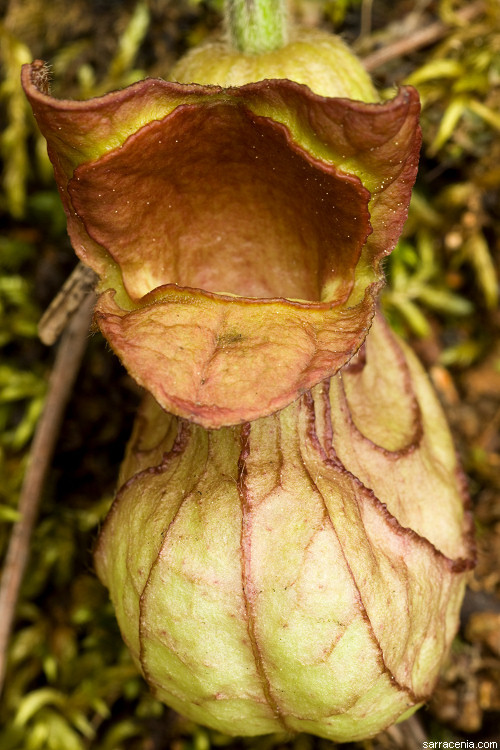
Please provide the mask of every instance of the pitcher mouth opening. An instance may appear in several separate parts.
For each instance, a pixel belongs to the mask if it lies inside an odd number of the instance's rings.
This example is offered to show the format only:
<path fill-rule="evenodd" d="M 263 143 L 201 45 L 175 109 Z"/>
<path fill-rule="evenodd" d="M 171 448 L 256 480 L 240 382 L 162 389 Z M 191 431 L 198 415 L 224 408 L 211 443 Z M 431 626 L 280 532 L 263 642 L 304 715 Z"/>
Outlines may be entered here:
<path fill-rule="evenodd" d="M 125 289 L 134 302 L 157 288 L 170 284 L 212 293 L 262 299 L 290 299 L 318 303 L 327 301 L 341 303 L 349 296 L 361 251 L 371 230 L 368 208 L 370 195 L 356 176 L 343 173 L 334 166 L 316 160 L 295 144 L 284 126 L 240 107 L 223 103 L 204 108 L 183 104 L 163 120 L 150 123 L 128 138 L 124 145 L 97 160 L 78 167 L 67 188 L 71 201 L 89 236 L 107 251 L 120 268 Z"/>

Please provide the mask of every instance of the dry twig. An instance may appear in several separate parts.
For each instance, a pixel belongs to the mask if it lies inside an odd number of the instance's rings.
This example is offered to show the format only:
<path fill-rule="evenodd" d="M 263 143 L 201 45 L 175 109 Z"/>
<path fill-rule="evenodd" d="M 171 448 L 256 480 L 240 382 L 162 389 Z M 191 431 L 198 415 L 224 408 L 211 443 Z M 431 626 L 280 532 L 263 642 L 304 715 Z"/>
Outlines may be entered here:
<path fill-rule="evenodd" d="M 399 39 L 370 54 L 363 58 L 363 65 L 369 73 L 385 64 L 385 63 L 430 45 L 445 37 L 451 26 L 440 21 L 437 21 L 424 28 L 415 32 L 412 36 Z M 483 0 L 478 1 L 456 12 L 457 18 L 464 23 L 469 22 L 484 12 L 485 6 Z"/>
<path fill-rule="evenodd" d="M 401 724 L 397 724 L 391 727 L 386 731 L 389 736 L 397 745 L 397 746 L 406 750 L 421 750 L 423 744 L 428 738 L 420 722 L 418 715 L 415 714 Z"/>
<path fill-rule="evenodd" d="M 41 318 L 38 327 L 39 337 L 45 345 L 53 345 L 59 337 L 71 317 L 95 285 L 97 276 L 93 270 L 79 262 Z"/>
<path fill-rule="evenodd" d="M 8 646 L 14 620 L 15 611 L 21 585 L 29 557 L 30 542 L 39 509 L 43 485 L 56 442 L 65 407 L 69 398 L 86 346 L 92 310 L 95 303 L 95 294 L 89 294 L 66 328 L 57 352 L 53 369 L 50 377 L 48 392 L 43 413 L 36 430 L 31 449 L 28 467 L 21 490 L 19 504 L 20 519 L 14 525 L 9 543 L 0 585 L 0 694 L 3 687 L 6 669 Z"/>

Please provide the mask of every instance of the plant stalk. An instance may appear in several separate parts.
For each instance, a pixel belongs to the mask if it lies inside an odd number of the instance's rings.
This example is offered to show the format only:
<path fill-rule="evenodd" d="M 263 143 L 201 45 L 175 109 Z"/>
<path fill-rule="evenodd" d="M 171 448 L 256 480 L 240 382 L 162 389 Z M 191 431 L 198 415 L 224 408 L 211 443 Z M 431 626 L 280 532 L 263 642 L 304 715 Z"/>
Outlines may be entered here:
<path fill-rule="evenodd" d="M 287 23 L 285 7 L 285 0 L 225 0 L 225 14 L 232 44 L 234 48 L 241 52 L 256 55 L 266 53 L 282 47 L 287 43 Z"/>

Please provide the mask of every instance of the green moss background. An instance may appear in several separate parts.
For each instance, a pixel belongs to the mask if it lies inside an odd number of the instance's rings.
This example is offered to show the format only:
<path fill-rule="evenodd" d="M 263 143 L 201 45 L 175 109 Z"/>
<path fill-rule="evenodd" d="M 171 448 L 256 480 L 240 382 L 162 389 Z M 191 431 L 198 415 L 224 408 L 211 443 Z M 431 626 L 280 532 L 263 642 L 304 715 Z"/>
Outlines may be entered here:
<path fill-rule="evenodd" d="M 424 143 L 420 171 L 404 235 L 386 266 L 388 281 L 382 304 L 393 326 L 411 340 L 428 369 L 446 410 L 468 475 L 477 518 L 479 563 L 464 604 L 463 626 L 434 699 L 411 720 L 364 744 L 364 748 L 420 748 L 423 739 L 500 739 L 500 361 L 498 290 L 500 239 L 500 7 L 497 1 L 433 0 L 293 0 L 289 11 L 303 24 L 338 31 L 366 59 L 379 86 L 389 94 L 400 83 L 413 83 L 422 94 Z M 98 334 L 90 336 L 84 363 L 68 408 L 44 494 L 10 648 L 6 687 L 0 703 L 0 749 L 11 750 L 208 750 L 213 747 L 313 749 L 333 745 L 308 736 L 232 740 L 190 723 L 155 701 L 134 668 L 122 642 L 107 595 L 92 571 L 92 550 L 100 524 L 113 497 L 118 468 L 140 394 Z M 0 216 L 0 556 L 6 551 L 34 430 L 44 402 L 54 352 L 37 339 L 37 320 L 76 264 L 43 142 L 19 84 L 20 65 L 39 57 L 51 63 L 54 93 L 82 99 L 128 84 L 147 75 L 168 77 L 168 70 L 185 49 L 202 40 L 219 23 L 221 2 L 153 0 L 11 0 L 0 3 L 0 155 L 2 162 Z M 431 42 L 418 46 L 414 40 L 433 24 L 446 24 Z M 391 53 L 387 62 L 376 61 L 380 50 Z M 464 22 L 461 12 L 472 7 L 472 18 Z"/>

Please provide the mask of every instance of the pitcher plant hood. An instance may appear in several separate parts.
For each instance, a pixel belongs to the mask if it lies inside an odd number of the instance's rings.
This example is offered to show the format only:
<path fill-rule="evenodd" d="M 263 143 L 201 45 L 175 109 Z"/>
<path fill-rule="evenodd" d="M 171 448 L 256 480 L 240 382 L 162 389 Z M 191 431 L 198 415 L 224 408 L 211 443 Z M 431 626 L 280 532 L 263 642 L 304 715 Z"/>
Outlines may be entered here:
<path fill-rule="evenodd" d="M 122 90 L 86 101 L 57 100 L 48 93 L 45 64 L 38 62 L 23 67 L 23 85 L 47 144 L 65 209 L 71 241 L 79 258 L 99 275 L 99 295 L 95 315 L 99 327 L 132 376 L 168 411 L 209 427 L 235 424 L 265 416 L 286 406 L 304 392 L 339 370 L 359 349 L 370 326 L 382 278 L 381 261 L 393 249 L 405 221 L 419 154 L 418 97 L 413 88 L 402 88 L 391 102 L 377 103 L 317 95 L 306 86 L 289 80 L 267 80 L 229 88 L 147 79 Z"/>

